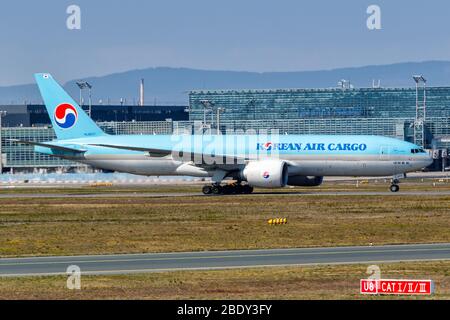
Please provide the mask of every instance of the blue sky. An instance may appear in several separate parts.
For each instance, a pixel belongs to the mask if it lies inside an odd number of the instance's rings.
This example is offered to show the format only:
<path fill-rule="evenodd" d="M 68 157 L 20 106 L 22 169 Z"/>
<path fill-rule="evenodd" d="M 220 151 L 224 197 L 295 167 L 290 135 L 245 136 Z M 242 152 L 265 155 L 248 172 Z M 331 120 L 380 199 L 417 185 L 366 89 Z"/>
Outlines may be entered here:
<path fill-rule="evenodd" d="M 62 82 L 79 77 L 100 75 L 140 68 L 163 66 L 223 70 L 272 71 L 292 71 L 313 70 L 412 61 L 437 60 L 450 60 L 450 24 L 448 20 L 450 1 L 440 0 L 429 1 L 325 0 L 304 1 L 294 0 L 229 0 L 225 1 L 205 0 L 129 0 L 125 1 L 75 0 L 46 0 L 34 1 L 17 0 L 0 3 L 0 86 L 33 82 L 32 73 L 46 71 L 53 73 Z M 366 9 L 371 4 L 380 5 L 382 29 L 371 31 L 366 28 Z M 66 25 L 66 9 L 71 3 L 81 7 L 81 30 L 67 30 Z"/>

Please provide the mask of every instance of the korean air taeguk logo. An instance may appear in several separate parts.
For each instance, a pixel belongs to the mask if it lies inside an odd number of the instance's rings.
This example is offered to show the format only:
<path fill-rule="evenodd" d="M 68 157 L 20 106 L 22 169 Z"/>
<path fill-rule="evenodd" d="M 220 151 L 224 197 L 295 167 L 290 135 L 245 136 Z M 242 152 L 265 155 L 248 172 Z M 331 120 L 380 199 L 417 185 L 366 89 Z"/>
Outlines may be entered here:
<path fill-rule="evenodd" d="M 54 118 L 55 122 L 60 128 L 64 129 L 68 129 L 72 127 L 73 127 L 77 120 L 78 116 L 77 112 L 75 108 L 75 107 L 68 103 L 62 103 L 55 108 L 54 114 Z"/>
<path fill-rule="evenodd" d="M 264 150 L 268 150 L 268 151 L 272 150 L 272 144 L 273 146 L 272 142 L 268 142 L 261 144 L 261 149 Z"/>

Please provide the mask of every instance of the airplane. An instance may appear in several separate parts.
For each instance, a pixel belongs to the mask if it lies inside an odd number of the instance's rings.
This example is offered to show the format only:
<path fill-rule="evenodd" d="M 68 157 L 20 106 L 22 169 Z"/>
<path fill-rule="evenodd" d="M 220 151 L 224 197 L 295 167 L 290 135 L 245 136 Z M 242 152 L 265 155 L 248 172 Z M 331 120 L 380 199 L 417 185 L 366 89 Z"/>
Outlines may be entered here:
<path fill-rule="evenodd" d="M 50 118 L 57 139 L 43 142 L 17 140 L 13 141 L 34 146 L 35 151 L 41 153 L 78 162 L 102 169 L 148 176 L 187 176 L 211 178 L 212 183 L 201 188 L 204 194 L 251 193 L 254 187 L 267 188 L 281 188 L 287 186 L 318 186 L 322 184 L 324 176 L 392 176 L 390 189 L 393 193 L 399 191 L 399 179 L 406 176 L 407 172 L 417 171 L 431 164 L 432 160 L 428 152 L 421 147 L 412 143 L 388 137 L 365 135 L 265 135 L 257 134 L 247 135 L 237 134 L 133 135 L 110 135 L 102 131 L 75 101 L 48 73 L 37 73 L 35 78 Z M 222 184 L 228 179 L 233 179 L 234 184 Z"/>

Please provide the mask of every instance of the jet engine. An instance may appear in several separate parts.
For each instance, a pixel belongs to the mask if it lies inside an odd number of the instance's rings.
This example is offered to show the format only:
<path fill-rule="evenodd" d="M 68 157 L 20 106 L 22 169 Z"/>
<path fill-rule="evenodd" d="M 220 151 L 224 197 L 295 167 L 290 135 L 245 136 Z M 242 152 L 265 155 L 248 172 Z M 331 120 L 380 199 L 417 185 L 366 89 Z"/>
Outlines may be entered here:
<path fill-rule="evenodd" d="M 323 180 L 323 176 L 303 176 L 300 175 L 296 176 L 289 176 L 287 183 L 287 185 L 294 186 L 318 186 L 322 184 Z"/>
<path fill-rule="evenodd" d="M 266 188 L 277 188 L 286 186 L 288 179 L 288 166 L 286 162 L 279 160 L 263 160 L 259 161 L 253 161 L 248 163 L 241 173 L 242 178 L 248 182 L 252 186 Z"/>

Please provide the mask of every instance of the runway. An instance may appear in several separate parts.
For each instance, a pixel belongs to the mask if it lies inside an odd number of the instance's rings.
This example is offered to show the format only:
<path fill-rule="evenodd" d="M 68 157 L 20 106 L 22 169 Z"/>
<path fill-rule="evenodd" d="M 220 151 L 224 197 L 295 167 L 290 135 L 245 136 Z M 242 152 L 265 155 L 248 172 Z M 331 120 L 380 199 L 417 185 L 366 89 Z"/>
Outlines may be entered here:
<path fill-rule="evenodd" d="M 142 197 L 175 197 L 198 196 L 204 196 L 199 189 L 199 192 L 171 192 L 167 193 L 159 192 L 124 192 L 92 193 L 38 193 L 40 192 L 32 193 L 20 193 L 0 194 L 0 199 L 19 198 L 108 198 L 127 197 L 131 198 Z"/>
<path fill-rule="evenodd" d="M 450 260 L 450 243 L 434 244 L 397 245 L 375 246 L 337 247 L 307 248 L 279 249 L 215 251 L 170 253 L 131 254 L 76 256 L 13 258 L 0 259 L 0 276 L 28 276 L 61 275 L 66 274 L 67 266 L 76 265 L 81 269 L 81 273 L 97 275 L 106 274 L 121 274 L 186 270 L 205 270 L 235 268 L 281 266 L 298 266 L 328 264 L 343 264 L 395 262 L 406 261 L 441 260 Z"/>
<path fill-rule="evenodd" d="M 197 192 L 118 192 L 96 193 L 30 193 L 0 193 L 0 199 L 29 198 L 115 198 L 119 197 L 123 198 L 156 197 L 185 197 L 204 196 L 200 190 Z M 208 197 L 215 197 L 219 196 L 228 197 L 241 197 L 274 195 L 291 196 L 377 196 L 437 196 L 450 195 L 450 190 L 442 190 L 438 191 L 401 191 L 397 192 L 383 191 L 303 191 L 299 192 L 281 191 L 272 192 L 268 191 L 261 191 L 255 192 L 249 195 L 244 194 L 234 195 L 205 195 Z"/>

